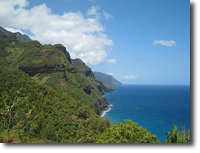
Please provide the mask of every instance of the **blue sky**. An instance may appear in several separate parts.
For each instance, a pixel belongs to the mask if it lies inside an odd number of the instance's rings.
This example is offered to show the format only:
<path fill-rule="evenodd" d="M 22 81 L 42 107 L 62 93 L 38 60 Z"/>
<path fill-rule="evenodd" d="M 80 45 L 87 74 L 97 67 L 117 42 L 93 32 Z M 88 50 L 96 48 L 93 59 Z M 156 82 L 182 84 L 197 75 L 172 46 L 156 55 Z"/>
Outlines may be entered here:
<path fill-rule="evenodd" d="M 61 43 L 66 46 L 72 58 L 81 58 L 94 71 L 98 71 L 111 74 L 122 83 L 127 84 L 151 84 L 174 85 L 190 85 L 190 0 L 55 0 L 14 0 L 11 2 L 6 0 L 0 2 L 0 25 L 6 28 L 14 31 L 19 30 L 27 34 L 33 39 L 39 40 L 43 44 L 53 43 L 51 44 Z"/>

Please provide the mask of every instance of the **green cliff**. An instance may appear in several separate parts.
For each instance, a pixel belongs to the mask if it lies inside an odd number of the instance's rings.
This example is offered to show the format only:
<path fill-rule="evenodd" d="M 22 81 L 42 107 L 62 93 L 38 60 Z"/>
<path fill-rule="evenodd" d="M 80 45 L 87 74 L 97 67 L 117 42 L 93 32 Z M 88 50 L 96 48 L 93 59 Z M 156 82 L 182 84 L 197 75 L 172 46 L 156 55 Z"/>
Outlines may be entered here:
<path fill-rule="evenodd" d="M 139 143 L 143 142 L 148 143 L 156 143 L 156 137 L 142 128 L 137 126 L 132 121 L 124 125 L 121 122 L 116 125 L 112 125 L 107 118 L 106 120 L 100 116 L 104 110 L 108 109 L 109 104 L 103 96 L 106 92 L 115 90 L 108 81 L 104 82 L 97 80 L 95 75 L 85 63 L 79 59 L 71 59 L 69 54 L 64 46 L 60 44 L 54 45 L 42 45 L 37 41 L 31 41 L 25 42 L 18 39 L 16 34 L 10 34 L 0 27 L 0 142 L 3 143 L 97 143 Z"/>
<path fill-rule="evenodd" d="M 69 54 L 64 46 L 60 44 L 54 45 L 41 45 L 38 41 L 24 42 L 20 42 L 16 39 L 16 35 L 11 35 L 7 37 L 1 37 L 1 59 L 2 59 L 11 66 L 17 68 L 21 70 L 30 76 L 39 83 L 44 84 L 60 93 L 68 94 L 74 97 L 74 99 L 79 100 L 81 99 L 81 103 L 87 106 L 95 111 L 99 115 L 103 111 L 108 108 L 108 104 L 103 96 L 104 92 L 99 81 L 95 79 L 93 74 L 90 68 L 85 65 L 82 61 L 78 63 L 71 59 Z M 82 69 L 83 65 L 86 67 L 86 70 Z"/>

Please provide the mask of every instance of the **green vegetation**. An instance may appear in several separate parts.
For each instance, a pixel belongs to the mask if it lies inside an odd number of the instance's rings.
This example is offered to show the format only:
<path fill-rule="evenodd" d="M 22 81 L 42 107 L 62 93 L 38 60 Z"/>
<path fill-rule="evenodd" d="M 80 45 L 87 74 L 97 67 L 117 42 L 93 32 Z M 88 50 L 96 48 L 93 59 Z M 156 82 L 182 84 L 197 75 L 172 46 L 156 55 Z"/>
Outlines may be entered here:
<path fill-rule="evenodd" d="M 37 140 L 44 142 L 53 142 L 51 143 L 64 142 L 72 143 L 81 142 L 95 142 L 95 141 L 105 129 L 109 126 L 109 122 L 100 117 L 91 109 L 81 104 L 81 102 L 73 99 L 74 98 L 66 94 L 57 93 L 53 90 L 47 86 L 38 83 L 23 72 L 19 70 L 6 67 L 1 67 L 0 72 L 0 76 L 1 80 L 0 85 L 0 93 L 2 96 L 0 97 L 1 119 L 0 123 L 1 135 L 2 142 L 15 142 L 15 140 L 18 142 L 37 142 Z M 10 140 L 4 139 L 6 134 L 6 138 L 10 137 Z M 20 118 L 17 116 L 21 116 Z"/>
<path fill-rule="evenodd" d="M 119 122 L 118 125 L 113 125 L 108 121 L 98 115 L 109 106 L 103 96 L 104 92 L 102 88 L 102 82 L 96 80 L 93 73 L 90 68 L 85 65 L 80 59 L 71 60 L 69 54 L 62 45 L 41 45 L 38 41 L 24 42 L 19 42 L 15 35 L 10 35 L 0 29 L 0 142 L 7 143 L 97 143 L 157 143 L 156 137 L 146 130 L 131 121 L 127 121 L 123 124 Z M 190 142 L 190 134 L 179 131 L 177 128 L 167 134 L 166 143 L 183 142 Z M 104 86 L 109 86 L 106 82 Z"/>
<path fill-rule="evenodd" d="M 174 127 L 171 131 L 166 133 L 166 139 L 165 143 L 190 143 L 190 132 L 186 130 L 180 130 L 180 128 L 178 126 L 174 125 Z"/>
<path fill-rule="evenodd" d="M 159 143 L 159 141 L 156 141 L 156 139 L 157 137 L 153 135 L 149 132 L 141 127 L 138 127 L 138 125 L 134 123 L 129 120 L 125 120 L 125 124 L 123 124 L 120 122 L 119 121 L 117 125 L 113 125 L 106 129 L 97 141 L 97 143 Z"/>
<path fill-rule="evenodd" d="M 1 27 L 0 28 L 0 37 L 2 32 L 2 35 L 4 35 L 4 37 L 8 37 L 14 34 L 15 34 L 18 41 L 21 42 L 29 42 L 32 40 L 26 35 L 22 35 L 22 34 L 18 32 L 14 33 L 8 31 Z"/>

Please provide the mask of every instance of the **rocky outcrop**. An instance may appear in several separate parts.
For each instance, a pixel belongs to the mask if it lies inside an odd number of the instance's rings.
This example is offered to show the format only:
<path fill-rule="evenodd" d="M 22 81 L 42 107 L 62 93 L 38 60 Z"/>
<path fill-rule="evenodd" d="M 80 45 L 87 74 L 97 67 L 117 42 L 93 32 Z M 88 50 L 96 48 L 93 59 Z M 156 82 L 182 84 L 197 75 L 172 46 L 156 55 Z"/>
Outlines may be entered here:
<path fill-rule="evenodd" d="M 54 45 L 57 49 L 63 52 L 66 56 L 68 61 L 71 63 L 71 58 L 69 52 L 67 52 L 66 47 L 65 47 L 61 44 L 57 44 L 55 45 Z"/>
<path fill-rule="evenodd" d="M 77 67 L 78 71 L 82 74 L 87 77 L 94 77 L 94 75 L 91 69 L 92 68 L 90 68 L 80 59 L 72 59 L 72 64 Z"/>
<path fill-rule="evenodd" d="M 65 73 L 65 66 L 63 65 L 48 65 L 38 66 L 36 65 L 32 66 L 20 65 L 18 69 L 22 70 L 23 71 L 29 75 L 30 76 L 34 76 L 38 73 L 43 74 L 49 74 L 57 72 L 61 72 Z"/>

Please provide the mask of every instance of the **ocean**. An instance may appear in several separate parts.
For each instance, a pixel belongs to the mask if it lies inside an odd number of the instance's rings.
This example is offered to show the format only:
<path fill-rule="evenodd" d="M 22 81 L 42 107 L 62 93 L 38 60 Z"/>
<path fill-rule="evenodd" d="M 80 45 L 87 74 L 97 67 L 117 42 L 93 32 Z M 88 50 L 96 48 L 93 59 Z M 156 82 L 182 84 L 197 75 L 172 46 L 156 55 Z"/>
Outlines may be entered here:
<path fill-rule="evenodd" d="M 115 125 L 119 121 L 124 123 L 124 120 L 130 120 L 136 123 L 146 129 L 150 132 L 158 137 L 157 139 L 161 142 L 165 142 L 165 135 L 167 131 L 171 131 L 173 129 L 173 125 L 175 124 L 182 128 L 186 130 L 190 130 L 190 86 L 184 85 L 123 85 L 121 86 L 115 86 L 115 91 L 111 93 L 105 93 L 108 95 L 104 96 L 110 105 L 111 103 L 110 110 L 104 113 L 103 117 L 105 118 L 109 117 Z"/>

